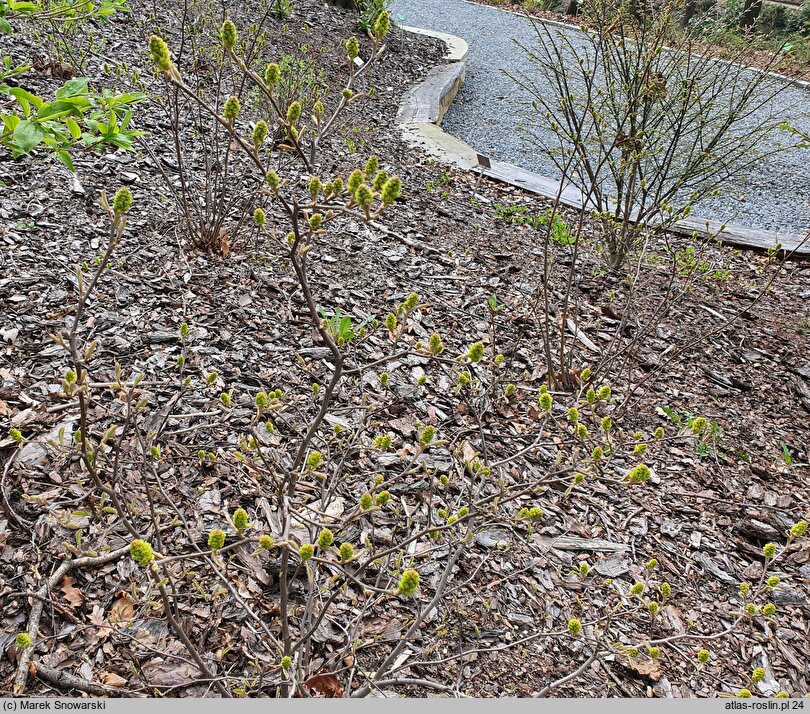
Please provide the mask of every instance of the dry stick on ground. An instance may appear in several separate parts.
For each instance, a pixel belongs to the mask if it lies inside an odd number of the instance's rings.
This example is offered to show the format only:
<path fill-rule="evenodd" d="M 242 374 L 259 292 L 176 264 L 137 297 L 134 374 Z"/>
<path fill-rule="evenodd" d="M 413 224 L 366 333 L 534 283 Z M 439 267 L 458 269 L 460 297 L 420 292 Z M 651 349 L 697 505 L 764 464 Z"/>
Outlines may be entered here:
<path fill-rule="evenodd" d="M 38 677 L 58 687 L 66 689 L 75 689 L 98 696 L 119 697 L 125 698 L 138 696 L 124 689 L 95 683 L 66 671 L 56 669 L 37 662 L 33 664 Z"/>
<path fill-rule="evenodd" d="M 28 666 L 37 642 L 37 633 L 45 602 L 49 592 L 56 588 L 66 574 L 76 569 L 106 564 L 128 554 L 130 549 L 129 545 L 96 557 L 86 556 L 63 562 L 46 582 L 40 588 L 37 592 L 37 597 L 32 606 L 28 623 L 27 632 L 32 644 L 28 647 L 21 650 L 14 682 L 13 690 L 15 694 L 23 694 L 27 685 Z"/>

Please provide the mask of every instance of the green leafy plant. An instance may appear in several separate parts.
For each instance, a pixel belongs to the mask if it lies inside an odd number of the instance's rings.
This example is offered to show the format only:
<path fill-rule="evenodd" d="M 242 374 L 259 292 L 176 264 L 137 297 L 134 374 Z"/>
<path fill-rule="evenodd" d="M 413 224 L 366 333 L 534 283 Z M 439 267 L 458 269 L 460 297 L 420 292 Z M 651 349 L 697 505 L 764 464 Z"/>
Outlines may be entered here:
<path fill-rule="evenodd" d="M 565 246 L 572 245 L 576 242 L 576 236 L 572 234 L 569 224 L 562 218 L 558 212 L 548 209 L 543 212 L 533 214 L 527 206 L 515 204 L 495 204 L 495 217 L 515 225 L 527 225 L 537 229 L 545 228 L 550 226 L 550 239 L 557 244 Z"/>
<path fill-rule="evenodd" d="M 343 314 L 337 306 L 331 313 L 321 306 L 317 306 L 326 328 L 329 332 L 336 340 L 339 345 L 344 345 L 350 343 L 359 335 L 364 334 L 366 326 L 372 322 L 373 317 L 365 319 L 359 325 L 354 326 L 351 316 Z"/>
<path fill-rule="evenodd" d="M 0 136 L 0 145 L 11 151 L 14 159 L 26 154 L 40 146 L 55 153 L 56 157 L 72 171 L 74 166 L 68 150 L 74 147 L 87 148 L 110 146 L 132 151 L 134 139 L 144 134 L 131 128 L 132 107 L 146 98 L 145 94 L 139 92 L 116 94 L 106 89 L 99 92 L 90 89 L 88 78 L 79 77 L 68 81 L 56 92 L 53 101 L 47 101 L 20 87 L 0 83 L 0 94 L 16 99 L 19 109 L 0 114 L 4 130 Z M 11 67 L 7 61 L 5 77 L 24 72 L 28 67 Z"/>

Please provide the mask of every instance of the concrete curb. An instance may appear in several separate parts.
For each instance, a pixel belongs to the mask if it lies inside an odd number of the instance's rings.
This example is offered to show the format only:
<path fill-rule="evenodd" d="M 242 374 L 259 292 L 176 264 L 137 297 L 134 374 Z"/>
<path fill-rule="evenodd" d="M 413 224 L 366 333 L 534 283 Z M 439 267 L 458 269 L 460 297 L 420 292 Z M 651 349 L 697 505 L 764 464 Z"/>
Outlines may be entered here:
<path fill-rule="evenodd" d="M 525 190 L 551 200 L 559 199 L 560 204 L 580 210 L 584 201 L 584 195 L 575 187 L 567 186 L 560 189 L 560 182 L 508 163 L 492 160 L 490 167 L 483 168 L 479 165 L 477 151 L 462 140 L 441 130 L 441 121 L 457 95 L 465 77 L 468 46 L 462 38 L 430 30 L 401 26 L 405 32 L 439 38 L 449 47 L 444 63 L 433 68 L 423 82 L 409 89 L 404 96 L 397 113 L 397 123 L 404 141 L 442 162 L 467 171 L 475 170 L 490 178 Z M 810 258 L 810 232 L 803 234 L 769 231 L 736 224 L 722 224 L 718 221 L 691 216 L 669 227 L 672 232 L 688 236 L 697 235 L 718 240 L 725 244 L 746 249 L 769 250 L 781 245 L 781 252 L 795 258 Z"/>

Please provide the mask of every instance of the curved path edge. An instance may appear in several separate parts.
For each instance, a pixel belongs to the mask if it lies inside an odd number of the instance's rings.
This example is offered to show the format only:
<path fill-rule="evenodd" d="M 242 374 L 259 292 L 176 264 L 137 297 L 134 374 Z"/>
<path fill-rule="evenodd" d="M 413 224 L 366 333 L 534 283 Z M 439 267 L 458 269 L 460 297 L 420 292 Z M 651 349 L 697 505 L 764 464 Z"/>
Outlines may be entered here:
<path fill-rule="evenodd" d="M 397 123 L 405 142 L 424 151 L 443 163 L 455 166 L 463 170 L 472 171 L 552 200 L 560 193 L 560 204 L 580 210 L 585 196 L 577 189 L 567 186 L 560 191 L 560 182 L 505 162 L 490 160 L 490 167 L 482 167 L 479 163 L 477 151 L 462 140 L 445 132 L 441 127 L 442 119 L 454 100 L 465 78 L 467 50 L 467 43 L 461 38 L 444 33 L 401 25 L 402 31 L 439 38 L 449 48 L 443 63 L 432 68 L 423 82 L 411 87 L 403 97 L 397 115 Z M 746 249 L 771 250 L 780 245 L 780 252 L 794 258 L 810 259 L 810 231 L 806 234 L 763 230 L 747 226 L 691 216 L 677 222 L 668 229 L 672 232 L 689 236 L 696 234 L 717 240 L 725 244 Z"/>

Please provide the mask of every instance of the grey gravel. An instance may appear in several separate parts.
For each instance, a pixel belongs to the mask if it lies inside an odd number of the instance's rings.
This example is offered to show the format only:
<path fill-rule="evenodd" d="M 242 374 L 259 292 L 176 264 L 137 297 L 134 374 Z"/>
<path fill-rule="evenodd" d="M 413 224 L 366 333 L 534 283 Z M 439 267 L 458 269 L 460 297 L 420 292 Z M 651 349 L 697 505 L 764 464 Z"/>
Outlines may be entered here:
<path fill-rule="evenodd" d="M 513 40 L 529 46 L 538 38 L 530 20 L 499 9 L 459 0 L 394 0 L 393 15 L 397 23 L 446 32 L 464 38 L 469 44 L 466 80 L 455 102 L 444 119 L 443 129 L 472 145 L 479 153 L 555 178 L 560 175 L 551 158 L 515 128 L 531 116 L 531 98 L 501 71 L 506 68 L 512 74 L 532 71 L 532 63 Z M 694 212 L 703 217 L 765 229 L 796 232 L 810 228 L 810 150 L 795 150 L 768 157 L 757 164 L 756 168 L 726 184 L 718 197 L 699 203 Z M 810 131 L 810 90 L 790 85 L 764 111 L 805 131 Z"/>

